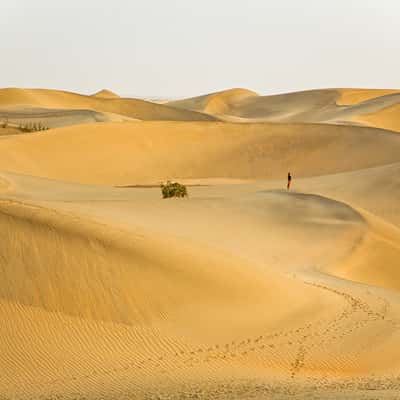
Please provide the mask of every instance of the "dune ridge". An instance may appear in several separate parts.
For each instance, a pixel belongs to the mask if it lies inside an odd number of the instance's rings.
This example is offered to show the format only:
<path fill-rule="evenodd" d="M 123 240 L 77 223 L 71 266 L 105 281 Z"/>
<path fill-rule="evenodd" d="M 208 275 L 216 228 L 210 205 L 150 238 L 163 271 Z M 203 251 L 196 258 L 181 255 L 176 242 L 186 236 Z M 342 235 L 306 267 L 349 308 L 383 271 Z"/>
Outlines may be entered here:
<path fill-rule="evenodd" d="M 249 97 L 258 96 L 258 94 L 249 90 L 240 88 L 236 88 L 205 95 L 182 100 L 174 101 L 167 103 L 170 105 L 179 108 L 202 112 L 214 115 L 225 114 L 229 111 L 231 107 Z"/>
<path fill-rule="evenodd" d="M 99 91 L 92 95 L 93 97 L 108 98 L 118 98 L 121 96 L 119 96 L 115 93 L 111 91 L 106 89 L 103 89 Z"/>

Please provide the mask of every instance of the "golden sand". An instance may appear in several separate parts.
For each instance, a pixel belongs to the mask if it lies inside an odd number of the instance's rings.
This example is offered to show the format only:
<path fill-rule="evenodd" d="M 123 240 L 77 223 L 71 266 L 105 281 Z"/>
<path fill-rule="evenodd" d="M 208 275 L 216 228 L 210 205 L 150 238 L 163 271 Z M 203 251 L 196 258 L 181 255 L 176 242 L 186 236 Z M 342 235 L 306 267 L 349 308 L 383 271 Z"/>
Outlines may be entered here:
<path fill-rule="evenodd" d="M 387 89 L 339 89 L 340 96 L 337 101 L 337 105 L 352 105 L 356 104 L 372 99 L 392 94 L 399 94 L 400 92 L 399 90 Z"/>

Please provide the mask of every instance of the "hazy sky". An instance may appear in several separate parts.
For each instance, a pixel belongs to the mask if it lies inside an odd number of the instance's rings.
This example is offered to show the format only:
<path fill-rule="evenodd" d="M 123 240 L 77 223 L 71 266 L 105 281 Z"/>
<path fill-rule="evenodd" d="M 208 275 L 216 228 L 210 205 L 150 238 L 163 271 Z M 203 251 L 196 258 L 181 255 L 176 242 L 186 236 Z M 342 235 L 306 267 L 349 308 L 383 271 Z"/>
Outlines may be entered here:
<path fill-rule="evenodd" d="M 400 0 L 131 0 L 0 0 L 0 87 L 37 87 L 56 88 L 87 93 L 107 88 L 124 95 L 175 97 L 195 95 L 233 87 L 244 87 L 266 94 L 322 87 L 363 87 L 400 88 Z"/>

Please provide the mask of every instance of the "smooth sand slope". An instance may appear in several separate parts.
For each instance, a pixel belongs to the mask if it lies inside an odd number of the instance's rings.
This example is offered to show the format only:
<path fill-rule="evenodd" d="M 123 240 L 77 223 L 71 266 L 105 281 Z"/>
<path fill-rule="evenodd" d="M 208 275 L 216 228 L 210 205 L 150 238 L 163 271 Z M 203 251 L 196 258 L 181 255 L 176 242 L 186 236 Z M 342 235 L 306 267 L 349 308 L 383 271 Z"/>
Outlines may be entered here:
<path fill-rule="evenodd" d="M 0 245 L 0 399 L 289 399 L 399 399 L 400 387 L 400 174 L 400 137 L 396 132 L 366 127 L 320 123 L 231 123 L 211 121 L 136 121 L 80 124 L 37 133 L 3 136 L 0 142 L 0 223 L 2 234 Z M 157 182 L 173 178 L 188 183 L 189 199 L 161 199 Z M 230 105 L 258 97 L 253 93 L 232 91 L 226 98 Z M 90 109 L 67 95 L 68 105 L 52 100 L 57 109 Z M 43 92 L 33 92 L 30 107 L 51 107 Z M 343 102 L 376 101 L 380 95 L 367 99 L 355 93 Z M 285 180 L 288 169 L 294 176 L 292 191 L 286 191 Z"/>
<path fill-rule="evenodd" d="M 367 128 L 298 124 L 242 124 L 199 122 L 135 122 L 125 123 L 92 124 L 52 130 L 36 134 L 18 136 L 0 142 L 0 170 L 12 171 L 24 174 L 81 183 L 92 183 L 108 185 L 125 185 L 142 183 L 157 184 L 167 178 L 225 178 L 268 179 L 284 178 L 288 169 L 296 170 L 298 175 L 311 176 L 358 169 L 392 163 L 400 159 L 400 136 L 391 132 Z"/>

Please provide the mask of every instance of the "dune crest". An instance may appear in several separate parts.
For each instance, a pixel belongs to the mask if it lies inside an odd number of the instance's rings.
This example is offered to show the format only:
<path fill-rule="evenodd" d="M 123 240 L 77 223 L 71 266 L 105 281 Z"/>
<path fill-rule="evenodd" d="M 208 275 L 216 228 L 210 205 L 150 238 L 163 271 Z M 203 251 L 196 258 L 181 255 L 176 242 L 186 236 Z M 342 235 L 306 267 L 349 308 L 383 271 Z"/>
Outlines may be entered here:
<path fill-rule="evenodd" d="M 115 98 L 121 98 L 117 94 L 111 91 L 106 89 L 103 89 L 99 91 L 92 95 L 93 97 L 106 98 L 110 99 Z"/>

